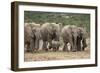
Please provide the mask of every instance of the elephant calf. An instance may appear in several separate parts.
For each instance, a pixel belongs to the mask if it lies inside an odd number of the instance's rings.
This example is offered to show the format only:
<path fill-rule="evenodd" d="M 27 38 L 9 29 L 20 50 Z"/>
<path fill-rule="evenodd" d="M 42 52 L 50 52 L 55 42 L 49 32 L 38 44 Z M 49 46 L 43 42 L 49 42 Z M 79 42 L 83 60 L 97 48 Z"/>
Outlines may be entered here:
<path fill-rule="evenodd" d="M 52 47 L 53 51 L 55 51 L 59 50 L 60 42 L 58 41 L 52 40 Z"/>

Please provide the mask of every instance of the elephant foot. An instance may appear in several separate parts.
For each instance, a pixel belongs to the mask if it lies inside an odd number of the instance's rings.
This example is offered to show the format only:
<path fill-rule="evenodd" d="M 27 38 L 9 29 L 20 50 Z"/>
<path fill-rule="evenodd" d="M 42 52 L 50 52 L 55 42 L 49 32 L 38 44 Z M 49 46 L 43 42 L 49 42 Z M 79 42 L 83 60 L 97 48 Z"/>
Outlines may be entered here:
<path fill-rule="evenodd" d="M 50 45 L 48 49 L 51 49 L 52 47 Z"/>
<path fill-rule="evenodd" d="M 86 50 L 84 49 L 86 48 L 82 47 L 82 51 Z"/>

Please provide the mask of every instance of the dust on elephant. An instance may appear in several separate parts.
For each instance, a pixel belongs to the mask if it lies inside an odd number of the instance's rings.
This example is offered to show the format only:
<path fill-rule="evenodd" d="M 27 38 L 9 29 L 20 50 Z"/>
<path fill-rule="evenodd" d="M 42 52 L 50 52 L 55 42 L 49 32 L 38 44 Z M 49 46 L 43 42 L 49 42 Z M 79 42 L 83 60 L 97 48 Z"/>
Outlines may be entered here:
<path fill-rule="evenodd" d="M 31 51 L 31 52 L 35 50 L 39 49 L 39 41 L 41 37 L 40 30 L 40 24 L 32 23 L 27 23 L 27 25 L 25 25 L 24 30 L 24 43 L 27 51 Z"/>
<path fill-rule="evenodd" d="M 60 36 L 59 30 L 60 32 L 60 28 L 59 24 L 53 23 L 44 23 L 41 27 L 41 37 L 43 41 L 43 49 L 47 51 L 48 50 L 47 45 L 49 42 L 50 46 L 49 44 L 49 49 L 53 48 L 52 47 L 52 40 L 54 40 L 58 41 L 59 39 L 59 34 Z"/>

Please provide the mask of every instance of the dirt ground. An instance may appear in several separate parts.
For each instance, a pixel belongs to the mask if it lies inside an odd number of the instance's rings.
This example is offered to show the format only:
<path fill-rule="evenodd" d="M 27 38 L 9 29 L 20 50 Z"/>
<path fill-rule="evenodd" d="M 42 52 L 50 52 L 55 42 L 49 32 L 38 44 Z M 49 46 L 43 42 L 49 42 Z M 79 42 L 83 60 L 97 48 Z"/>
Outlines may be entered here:
<path fill-rule="evenodd" d="M 24 61 L 42 61 L 55 60 L 62 60 L 75 59 L 86 59 L 90 58 L 90 51 L 88 48 L 87 50 L 79 52 L 67 52 L 59 51 L 55 52 L 51 51 L 47 52 L 41 51 L 34 53 L 25 53 L 25 56 Z"/>
<path fill-rule="evenodd" d="M 36 61 L 44 61 L 57 60 L 65 60 L 78 59 L 89 59 L 90 57 L 90 42 L 88 39 L 87 44 L 88 45 L 86 49 L 85 47 L 85 51 L 71 52 L 55 51 L 57 52 L 49 51 L 47 52 L 39 50 L 39 51 L 31 53 L 25 52 L 24 56 L 24 60 L 25 62 Z"/>

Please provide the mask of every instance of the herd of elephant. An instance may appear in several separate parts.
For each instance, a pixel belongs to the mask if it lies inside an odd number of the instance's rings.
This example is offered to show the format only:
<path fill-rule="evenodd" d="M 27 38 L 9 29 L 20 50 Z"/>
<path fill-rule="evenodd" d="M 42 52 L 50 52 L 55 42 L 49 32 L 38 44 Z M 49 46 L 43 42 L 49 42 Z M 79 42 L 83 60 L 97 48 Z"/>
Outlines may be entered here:
<path fill-rule="evenodd" d="M 24 41 L 25 51 L 27 51 L 31 52 L 38 51 L 39 49 L 39 45 L 42 43 L 39 43 L 40 41 L 41 40 L 43 44 L 42 45 L 42 50 L 47 51 L 49 51 L 51 48 L 54 52 L 55 51 L 59 50 L 59 48 L 61 45 L 61 39 L 63 43 L 62 51 L 70 51 L 74 52 L 79 51 L 84 51 L 87 46 L 86 40 L 87 36 L 86 36 L 87 34 L 85 29 L 84 28 L 73 25 L 66 25 L 64 26 L 60 23 L 46 23 L 39 25 L 41 24 L 31 23 L 25 23 L 24 30 Z M 69 49 L 68 44 L 70 44 L 70 48 Z"/>

